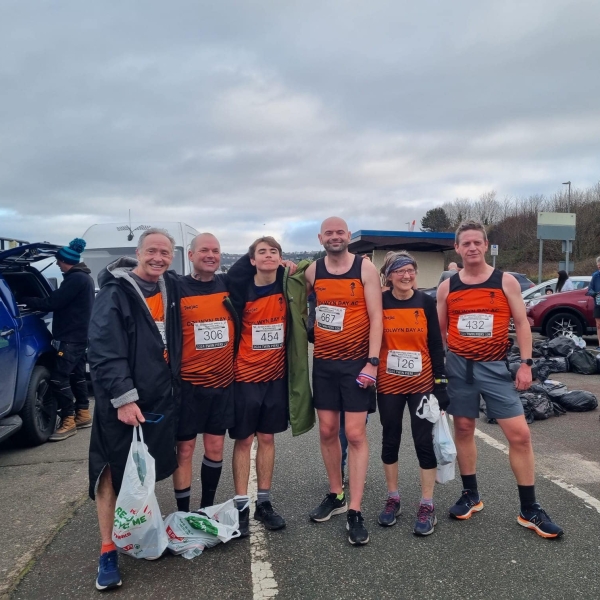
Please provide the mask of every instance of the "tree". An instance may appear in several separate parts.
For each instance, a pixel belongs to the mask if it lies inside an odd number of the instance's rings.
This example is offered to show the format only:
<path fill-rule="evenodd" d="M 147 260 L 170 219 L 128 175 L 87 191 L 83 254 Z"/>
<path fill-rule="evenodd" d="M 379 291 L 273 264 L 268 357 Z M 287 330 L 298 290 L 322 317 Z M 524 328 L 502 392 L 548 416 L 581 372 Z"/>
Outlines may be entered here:
<path fill-rule="evenodd" d="M 451 223 L 443 207 L 438 207 L 429 210 L 421 220 L 421 230 L 429 232 L 440 231 L 447 231 L 451 229 Z"/>

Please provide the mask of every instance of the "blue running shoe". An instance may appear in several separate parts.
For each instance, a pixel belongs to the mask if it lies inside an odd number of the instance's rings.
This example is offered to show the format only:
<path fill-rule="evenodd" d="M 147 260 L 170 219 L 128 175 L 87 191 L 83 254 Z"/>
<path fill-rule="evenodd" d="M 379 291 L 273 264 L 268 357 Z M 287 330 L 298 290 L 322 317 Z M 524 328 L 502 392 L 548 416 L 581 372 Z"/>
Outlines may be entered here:
<path fill-rule="evenodd" d="M 434 532 L 434 528 L 437 523 L 434 506 L 426 504 L 420 504 L 414 528 L 414 534 L 421 536 L 426 536 L 431 534 Z"/>
<path fill-rule="evenodd" d="M 535 503 L 529 510 L 521 510 L 517 520 L 520 525 L 533 530 L 540 536 L 548 539 L 561 537 L 563 534 L 563 530 L 551 520 L 550 516 L 542 509 L 539 503 Z"/>
<path fill-rule="evenodd" d="M 96 588 L 101 591 L 117 587 L 122 585 L 121 577 L 118 566 L 118 554 L 117 550 L 102 553 L 99 560 L 98 575 L 96 582 Z"/>
<path fill-rule="evenodd" d="M 378 523 L 382 526 L 388 527 L 393 525 L 397 522 L 396 517 L 401 514 L 401 509 L 400 500 L 388 496 L 383 510 L 380 514 L 378 518 Z"/>
<path fill-rule="evenodd" d="M 450 517 L 461 520 L 465 520 L 471 517 L 474 512 L 478 512 L 482 510 L 484 506 L 477 491 L 474 492 L 468 489 L 464 489 L 461 496 L 458 500 L 449 510 Z"/>

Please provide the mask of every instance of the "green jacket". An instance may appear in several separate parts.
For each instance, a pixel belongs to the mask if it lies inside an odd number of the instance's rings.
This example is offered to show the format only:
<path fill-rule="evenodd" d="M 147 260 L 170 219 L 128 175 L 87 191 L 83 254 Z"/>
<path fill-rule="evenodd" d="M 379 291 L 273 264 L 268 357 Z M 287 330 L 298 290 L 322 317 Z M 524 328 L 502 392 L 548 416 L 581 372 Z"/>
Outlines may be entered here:
<path fill-rule="evenodd" d="M 311 261 L 303 260 L 298 265 L 297 270 L 293 275 L 289 275 L 289 268 L 285 269 L 283 276 L 283 288 L 288 304 L 288 333 L 286 341 L 287 353 L 289 404 L 289 411 L 292 434 L 296 436 L 307 432 L 315 425 L 315 414 L 313 406 L 309 377 L 307 326 L 308 314 L 306 289 L 304 273 Z"/>
<path fill-rule="evenodd" d="M 311 430 L 315 423 L 315 415 L 309 378 L 307 325 L 308 315 L 307 298 L 304 273 L 311 261 L 304 260 L 300 262 L 294 275 L 289 275 L 289 268 L 278 267 L 277 279 L 281 281 L 288 308 L 286 343 L 288 376 L 289 415 L 292 433 L 295 437 Z M 252 281 L 256 271 L 250 262 L 249 256 L 245 255 L 234 264 L 229 271 L 231 300 L 238 315 L 242 315 L 245 302 L 245 289 Z"/>

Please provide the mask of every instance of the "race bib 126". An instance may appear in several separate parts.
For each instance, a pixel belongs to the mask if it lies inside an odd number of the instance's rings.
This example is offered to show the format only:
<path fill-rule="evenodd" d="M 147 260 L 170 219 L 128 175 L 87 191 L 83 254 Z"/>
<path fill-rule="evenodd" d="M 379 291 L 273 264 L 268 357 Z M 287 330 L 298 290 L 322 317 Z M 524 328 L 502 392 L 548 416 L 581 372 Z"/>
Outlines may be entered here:
<path fill-rule="evenodd" d="M 490 314 L 482 314 L 474 313 L 461 315 L 458 320 L 458 331 L 461 336 L 472 337 L 492 337 L 493 331 L 493 327 L 494 315 Z"/>
<path fill-rule="evenodd" d="M 409 351 L 389 350 L 387 356 L 386 373 L 401 376 L 418 376 L 422 370 L 422 357 L 421 352 Z"/>

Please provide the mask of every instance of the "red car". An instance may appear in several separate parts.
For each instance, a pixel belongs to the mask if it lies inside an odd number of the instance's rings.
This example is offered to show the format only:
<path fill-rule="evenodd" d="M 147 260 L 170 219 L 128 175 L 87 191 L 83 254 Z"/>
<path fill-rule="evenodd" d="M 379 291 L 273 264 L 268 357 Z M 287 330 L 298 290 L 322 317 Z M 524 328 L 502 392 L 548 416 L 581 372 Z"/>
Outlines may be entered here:
<path fill-rule="evenodd" d="M 548 337 L 552 338 L 569 332 L 578 335 L 596 335 L 595 320 L 593 316 L 594 306 L 594 299 L 586 295 L 587 289 L 582 289 L 569 292 L 558 293 L 539 297 L 532 300 L 527 307 L 527 317 L 533 332 L 539 332 Z"/>

